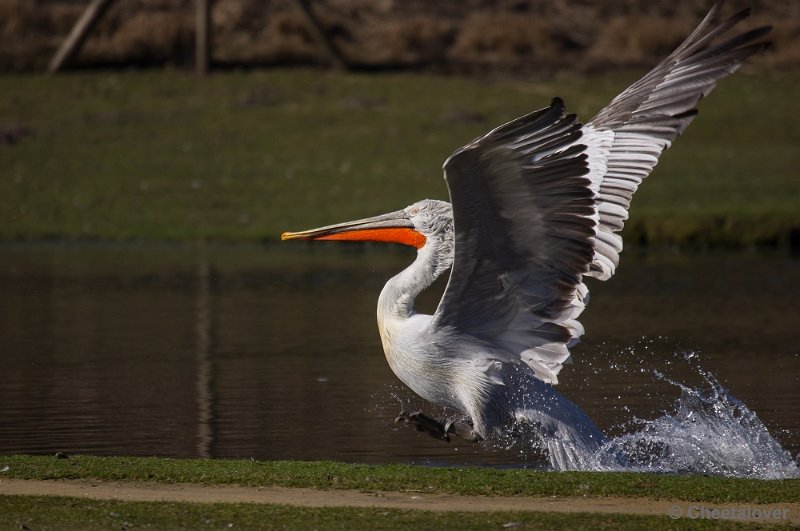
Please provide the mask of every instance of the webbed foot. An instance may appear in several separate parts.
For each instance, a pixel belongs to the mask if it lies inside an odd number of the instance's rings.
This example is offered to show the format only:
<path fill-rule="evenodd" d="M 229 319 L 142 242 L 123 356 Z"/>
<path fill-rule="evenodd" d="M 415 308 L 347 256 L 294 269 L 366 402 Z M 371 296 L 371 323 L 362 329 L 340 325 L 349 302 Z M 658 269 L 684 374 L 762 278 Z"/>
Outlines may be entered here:
<path fill-rule="evenodd" d="M 441 420 L 433 418 L 419 411 L 409 413 L 405 411 L 401 411 L 394 421 L 395 423 L 404 422 L 407 424 L 413 424 L 418 431 L 423 432 L 435 438 L 444 440 L 450 442 L 449 432 L 450 422 L 446 420 Z"/>
<path fill-rule="evenodd" d="M 450 435 L 452 434 L 471 442 L 476 442 L 482 440 L 482 437 L 475 432 L 472 426 L 468 421 L 453 419 L 436 419 L 425 414 L 421 411 L 410 413 L 402 410 L 399 415 L 395 418 L 395 423 L 404 422 L 408 424 L 413 424 L 417 430 L 425 433 L 435 438 L 450 442 Z"/>

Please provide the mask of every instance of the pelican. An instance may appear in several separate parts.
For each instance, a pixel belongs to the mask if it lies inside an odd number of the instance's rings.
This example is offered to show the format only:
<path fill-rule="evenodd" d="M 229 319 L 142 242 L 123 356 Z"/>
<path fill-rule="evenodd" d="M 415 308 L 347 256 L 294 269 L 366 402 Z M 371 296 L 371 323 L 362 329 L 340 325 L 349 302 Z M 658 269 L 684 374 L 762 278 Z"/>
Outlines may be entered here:
<path fill-rule="evenodd" d="M 531 425 L 543 442 L 554 469 L 583 468 L 608 439 L 579 407 L 555 390 L 558 375 L 584 330 L 577 319 L 588 303 L 587 277 L 605 281 L 615 273 L 623 246 L 620 234 L 634 193 L 656 164 L 659 157 L 696 117 L 698 101 L 711 92 L 718 80 L 736 71 L 745 59 L 770 45 L 758 40 L 772 29 L 766 26 L 718 41 L 750 13 L 747 9 L 719 22 L 723 1 L 717 1 L 696 29 L 669 56 L 586 123 L 566 111 L 564 101 L 555 97 L 549 106 L 505 123 L 456 150 L 442 166 L 451 202 L 425 199 L 395 212 L 299 232 L 283 232 L 282 240 L 351 240 L 393 242 L 417 248 L 416 260 L 386 283 L 378 298 L 377 321 L 384 352 L 391 370 L 408 387 L 428 402 L 460 412 L 461 416 L 437 419 L 422 412 L 401 412 L 398 418 L 429 434 L 450 441 L 450 434 L 475 442 L 501 433 L 516 423 Z M 414 299 L 449 269 L 449 281 L 433 316 L 415 312 Z"/>

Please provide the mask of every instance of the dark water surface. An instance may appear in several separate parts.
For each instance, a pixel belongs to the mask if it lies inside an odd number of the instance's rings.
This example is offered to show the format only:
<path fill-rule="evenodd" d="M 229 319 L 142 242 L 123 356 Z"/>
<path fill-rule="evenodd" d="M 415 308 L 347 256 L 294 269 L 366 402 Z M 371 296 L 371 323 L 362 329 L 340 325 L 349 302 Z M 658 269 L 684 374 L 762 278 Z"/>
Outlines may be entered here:
<path fill-rule="evenodd" d="M 69 244 L 7 244 L 0 246 L 0 453 L 73 453 L 274 459 L 331 459 L 358 462 L 520 464 L 519 449 L 501 450 L 475 445 L 441 443 L 391 422 L 403 403 L 422 404 L 395 379 L 384 360 L 375 322 L 375 303 L 383 283 L 414 257 L 404 250 L 335 244 L 228 247 Z M 627 250 L 617 275 L 609 283 L 589 282 L 592 300 L 582 319 L 588 334 L 573 351 L 575 362 L 562 370 L 560 390 L 588 411 L 602 428 L 618 435 L 634 417 L 653 418 L 672 407 L 679 390 L 653 375 L 654 369 L 687 386 L 701 384 L 700 369 L 710 372 L 762 419 L 773 435 L 794 456 L 800 451 L 800 259 L 746 254 L 683 255 L 643 255 Z M 434 291 L 418 304 L 431 312 L 438 296 Z"/>

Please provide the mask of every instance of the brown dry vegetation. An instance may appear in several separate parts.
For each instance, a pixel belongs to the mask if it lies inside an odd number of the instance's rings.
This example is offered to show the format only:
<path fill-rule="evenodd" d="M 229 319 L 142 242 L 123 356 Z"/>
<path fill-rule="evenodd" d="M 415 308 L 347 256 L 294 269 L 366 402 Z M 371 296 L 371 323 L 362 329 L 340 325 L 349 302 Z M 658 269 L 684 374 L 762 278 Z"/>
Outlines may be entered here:
<path fill-rule="evenodd" d="M 363 67 L 382 68 L 402 66 L 453 69 L 512 68 L 518 70 L 555 69 L 586 70 L 651 64 L 683 39 L 712 4 L 712 0 L 655 1 L 639 0 L 617 0 L 613 2 L 593 2 L 586 0 L 358 0 L 312 0 L 308 2 L 337 47 L 351 64 Z M 189 65 L 192 61 L 194 32 L 194 0 L 115 0 L 78 58 L 79 66 L 146 64 Z M 289 0 L 217 0 L 213 1 L 214 59 L 218 64 L 260 65 L 325 63 L 325 57 L 311 39 L 299 12 Z M 0 0 L 0 70 L 42 70 L 89 0 Z M 748 5 L 754 7 L 750 27 L 772 24 L 774 48 L 763 60 L 772 68 L 800 64 L 800 3 L 777 0 L 729 0 L 728 14 Z"/>

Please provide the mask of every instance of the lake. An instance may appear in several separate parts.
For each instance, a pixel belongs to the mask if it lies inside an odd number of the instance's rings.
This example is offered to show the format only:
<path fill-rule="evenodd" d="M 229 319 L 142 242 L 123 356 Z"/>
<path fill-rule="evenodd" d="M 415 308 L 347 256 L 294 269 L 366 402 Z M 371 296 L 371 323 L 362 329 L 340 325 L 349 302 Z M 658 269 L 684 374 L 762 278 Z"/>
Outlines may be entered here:
<path fill-rule="evenodd" d="M 375 306 L 382 284 L 413 258 L 413 250 L 369 245 L 291 243 L 256 246 L 61 243 L 0 244 L 0 453 L 52 453 L 272 459 L 328 459 L 368 463 L 467 464 L 513 466 L 526 463 L 518 449 L 437 441 L 392 421 L 401 408 L 422 407 L 434 414 L 442 413 L 414 397 L 392 374 L 383 356 L 375 322 Z M 800 453 L 800 259 L 785 254 L 644 252 L 626 249 L 617 275 L 606 283 L 587 281 L 593 299 L 581 318 L 588 332 L 561 373 L 560 391 L 584 408 L 602 429 L 621 434 L 635 418 L 651 419 L 670 409 L 680 391 L 671 381 L 691 386 L 703 384 L 702 371 L 708 371 L 758 415 L 776 439 L 793 455 Z M 422 311 L 433 311 L 444 284 L 440 281 L 417 304 Z"/>

